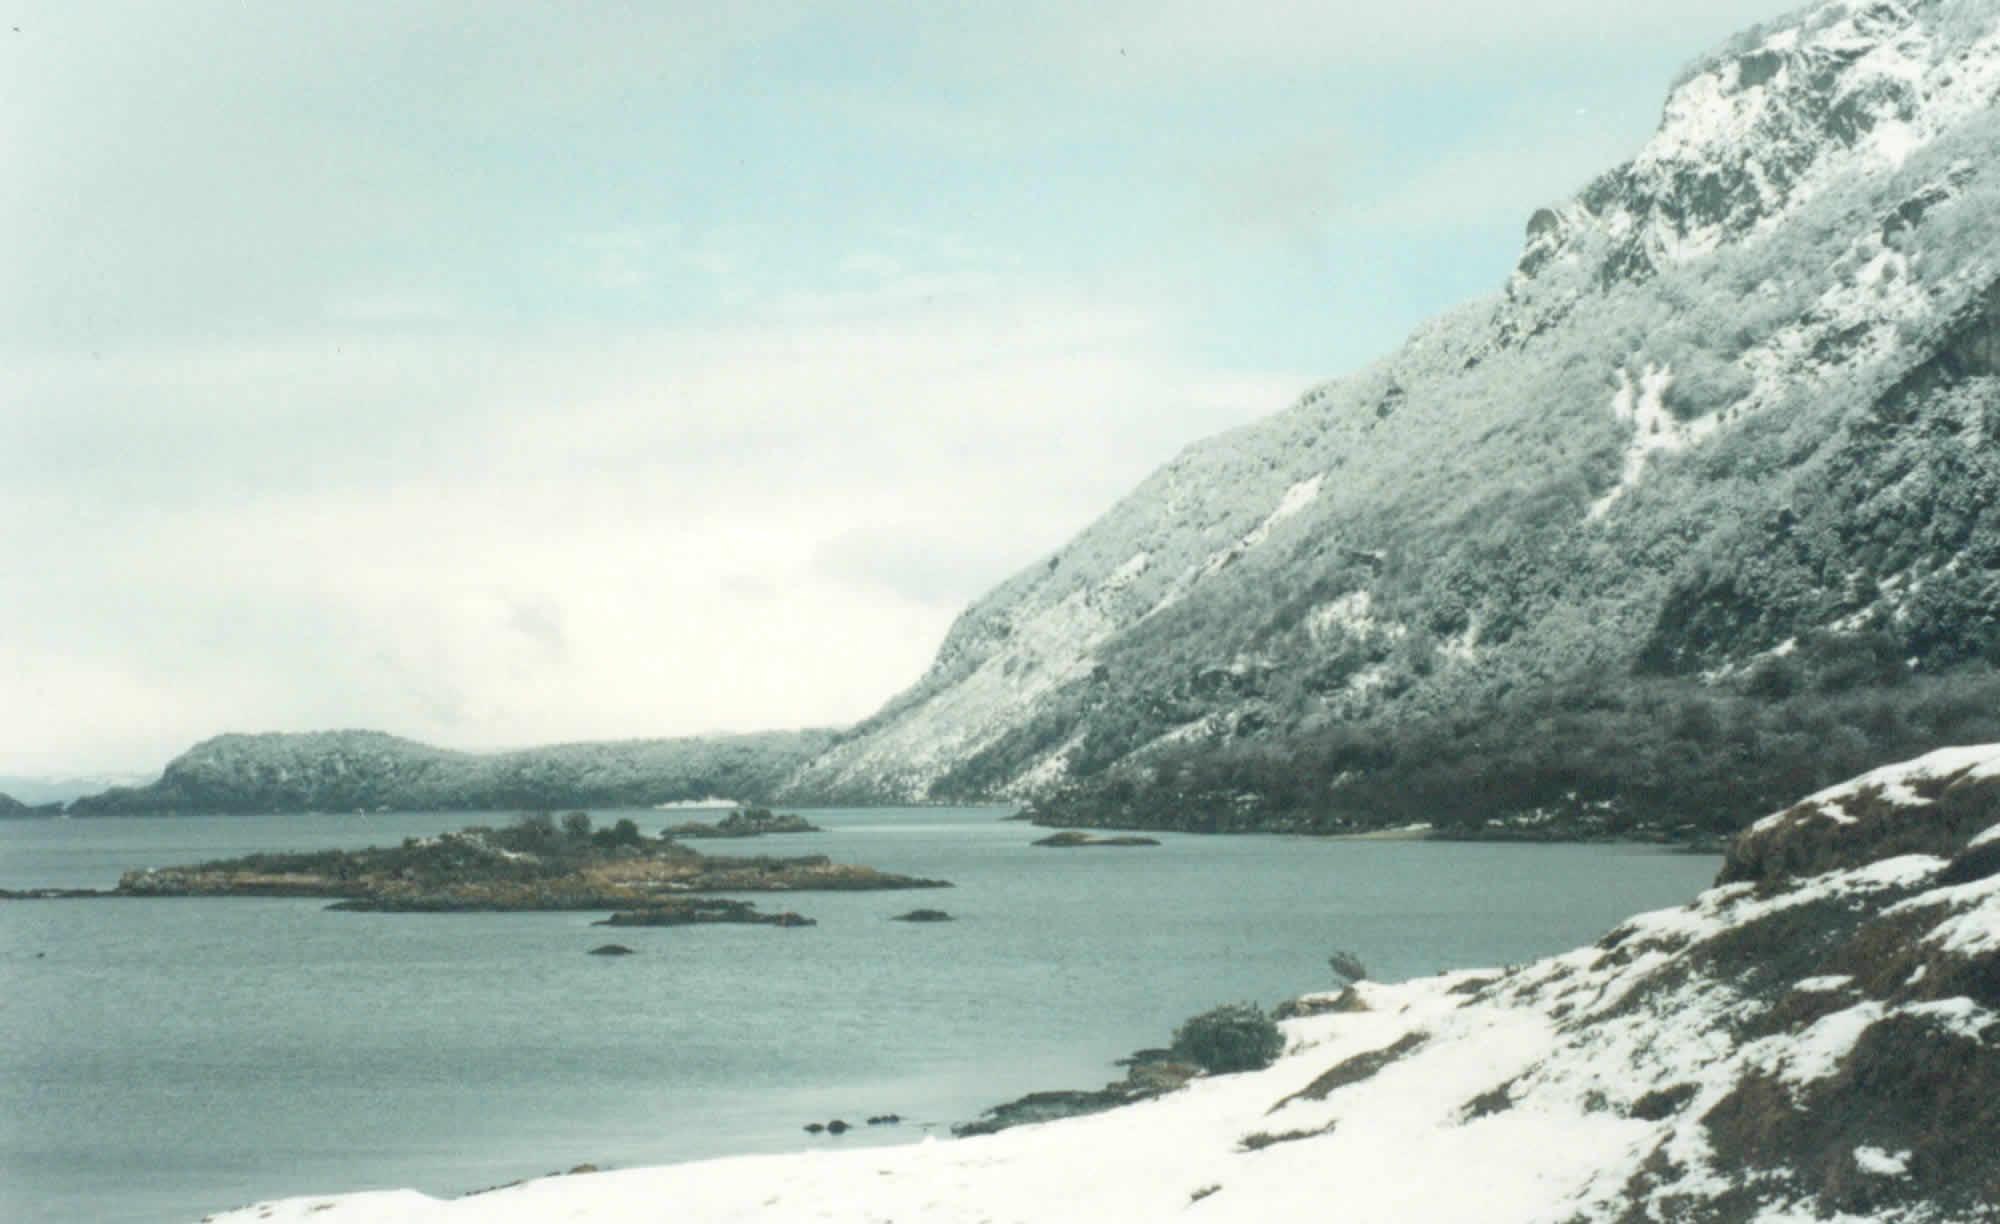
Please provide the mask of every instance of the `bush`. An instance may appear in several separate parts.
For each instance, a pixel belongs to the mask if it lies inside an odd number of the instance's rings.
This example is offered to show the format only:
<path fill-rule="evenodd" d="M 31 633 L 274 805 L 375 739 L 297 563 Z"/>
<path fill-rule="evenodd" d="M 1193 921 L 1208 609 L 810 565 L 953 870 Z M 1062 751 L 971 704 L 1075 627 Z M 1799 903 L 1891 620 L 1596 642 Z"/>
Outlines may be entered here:
<path fill-rule="evenodd" d="M 1219 1007 L 1188 1020 L 1175 1031 L 1171 1050 L 1175 1056 L 1194 1063 L 1210 1073 L 1225 1073 L 1260 1069 L 1270 1065 L 1283 1052 L 1285 1040 L 1276 1023 L 1253 1004 L 1234 1004 Z"/>

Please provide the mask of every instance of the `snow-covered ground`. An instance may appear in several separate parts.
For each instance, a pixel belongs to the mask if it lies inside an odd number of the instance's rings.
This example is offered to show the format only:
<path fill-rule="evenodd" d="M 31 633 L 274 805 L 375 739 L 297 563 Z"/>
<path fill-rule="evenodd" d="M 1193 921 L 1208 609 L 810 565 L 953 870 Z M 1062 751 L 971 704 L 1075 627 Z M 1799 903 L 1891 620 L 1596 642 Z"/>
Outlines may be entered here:
<path fill-rule="evenodd" d="M 1873 773 L 1764 822 L 1759 878 L 1712 888 L 1686 907 L 1633 917 L 1596 944 L 1529 965 L 1354 988 L 1337 1009 L 1284 1022 L 1288 1052 L 1265 1071 L 1199 1078 L 1177 1093 L 1110 1112 L 969 1139 L 571 1175 L 445 1202 L 408 1191 L 289 1199 L 213 1216 L 217 1224 L 544 1224 L 551 1221 L 900 1221 L 957 1224 L 1015 1221 L 1480 1221 L 1486 1224 L 1657 1219 L 1993 1221 L 1992 1088 L 2000 1079 L 1992 982 L 2000 979 L 2000 869 L 1982 877 L 2000 810 L 2000 744 L 1951 750 Z M 1840 863 L 1810 876 L 1775 873 L 1788 826 Z M 1824 820 L 1824 806 L 1866 792 L 1898 810 L 1845 824 Z M 1956 1105 L 1944 1099 L 1927 1075 L 1964 1090 Z"/>

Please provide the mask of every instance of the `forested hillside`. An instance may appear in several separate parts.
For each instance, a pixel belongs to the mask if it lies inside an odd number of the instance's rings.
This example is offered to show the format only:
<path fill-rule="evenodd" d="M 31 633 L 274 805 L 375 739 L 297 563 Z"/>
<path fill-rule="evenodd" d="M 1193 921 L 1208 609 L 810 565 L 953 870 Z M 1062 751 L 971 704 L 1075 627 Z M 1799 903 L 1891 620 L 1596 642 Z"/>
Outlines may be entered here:
<path fill-rule="evenodd" d="M 1792 794 L 1937 744 L 2000 733 L 2000 219 L 2000 10 L 1967 0 L 1819 4 L 1737 38 L 1673 84 L 1658 132 L 1634 159 L 1527 219 L 1524 252 L 1498 294 L 1438 317 L 1373 366 L 1315 388 L 1274 417 L 1188 448 L 1065 548 L 968 609 L 923 680 L 790 779 L 794 796 L 920 799 L 1016 795 L 1060 822 L 1231 828 L 1342 828 L 1414 818 L 1587 828 L 1738 823 Z"/>
<path fill-rule="evenodd" d="M 117 788 L 72 802 L 72 815 L 114 815 L 159 812 L 267 812 L 393 810 L 492 810 L 598 806 L 631 807 L 715 797 L 748 801 L 767 795 L 784 775 L 828 742 L 827 732 L 807 732 L 570 744 L 497 753 L 456 752 L 368 730 L 295 734 L 222 735 L 203 742 L 169 763 L 159 780 L 145 787 Z"/>

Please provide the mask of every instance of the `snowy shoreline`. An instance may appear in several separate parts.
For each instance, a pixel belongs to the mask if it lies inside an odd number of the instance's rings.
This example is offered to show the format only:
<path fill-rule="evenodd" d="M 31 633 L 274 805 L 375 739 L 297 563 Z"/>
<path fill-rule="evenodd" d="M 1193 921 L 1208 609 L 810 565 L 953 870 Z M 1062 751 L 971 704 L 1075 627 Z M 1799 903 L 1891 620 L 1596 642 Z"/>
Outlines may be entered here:
<path fill-rule="evenodd" d="M 1939 1222 L 1989 1220 L 2000 1165 L 1990 1153 L 2000 1075 L 2000 1001 L 1992 997 L 2000 943 L 2000 745 L 1936 753 L 1814 795 L 1761 823 L 1737 843 L 1720 883 L 1684 906 L 1633 916 L 1592 945 L 1522 966 L 1355 987 L 1351 1006 L 1283 1021 L 1287 1052 L 1265 1070 L 1203 1077 L 1168 1095 L 1114 1110 L 977 1137 L 889 1147 L 742 1157 L 551 1178 L 449 1201 L 405 1191 L 292 1198 L 207 1217 L 216 1224 L 525 1224 L 555 1219 L 626 1224 L 663 1218 L 709 1221 L 1252 1221 L 1337 1216 L 1345 1221 L 1620 1222 L 1650 1218 Z"/>

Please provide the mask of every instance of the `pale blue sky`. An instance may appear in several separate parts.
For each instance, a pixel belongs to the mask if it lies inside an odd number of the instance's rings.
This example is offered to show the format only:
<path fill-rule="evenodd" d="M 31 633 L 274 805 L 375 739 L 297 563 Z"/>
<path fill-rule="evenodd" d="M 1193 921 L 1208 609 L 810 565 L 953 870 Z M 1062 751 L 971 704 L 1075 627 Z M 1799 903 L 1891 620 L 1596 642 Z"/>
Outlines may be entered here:
<path fill-rule="evenodd" d="M 233 3 L 0 0 L 0 259 L 0 773 L 150 768 L 218 731 L 367 726 L 464 747 L 851 721 L 915 679 L 958 608 L 1070 536 L 1174 451 L 1384 352 L 1431 312 L 1502 285 L 1529 213 L 1638 149 L 1681 65 L 1779 6 L 1742 0 L 1338 3 L 826 4 Z"/>

